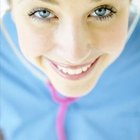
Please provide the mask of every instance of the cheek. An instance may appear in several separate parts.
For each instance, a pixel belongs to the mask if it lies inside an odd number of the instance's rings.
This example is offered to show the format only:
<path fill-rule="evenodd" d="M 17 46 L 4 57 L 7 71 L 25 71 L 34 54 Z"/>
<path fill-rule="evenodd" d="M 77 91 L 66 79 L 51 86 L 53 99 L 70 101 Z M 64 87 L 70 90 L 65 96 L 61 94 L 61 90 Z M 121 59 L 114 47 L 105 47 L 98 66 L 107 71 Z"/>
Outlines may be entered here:
<path fill-rule="evenodd" d="M 116 55 L 120 53 L 124 47 L 125 41 L 126 41 L 127 29 L 125 24 L 125 27 L 122 25 L 118 26 L 115 27 L 117 28 L 109 28 L 110 30 L 105 32 L 103 36 L 104 36 L 104 39 L 102 40 L 100 45 L 104 47 L 102 48 L 104 52 L 106 52 L 112 55 Z"/>
<path fill-rule="evenodd" d="M 98 47 L 101 51 L 106 53 L 115 58 L 116 57 L 121 53 L 125 45 L 127 35 L 128 25 L 128 19 L 127 17 L 125 18 L 121 20 L 121 19 L 117 22 L 113 24 L 112 25 L 107 27 L 104 29 L 102 28 L 98 34 Z"/>
<path fill-rule="evenodd" d="M 42 55 L 51 48 L 52 44 L 52 40 L 53 36 L 52 32 L 48 31 L 47 32 L 45 31 L 38 32 L 32 29 L 26 28 L 27 27 L 23 28 L 19 27 L 17 28 L 18 32 L 19 42 L 21 50 L 25 56 L 27 56 L 33 58 L 38 57 Z"/>

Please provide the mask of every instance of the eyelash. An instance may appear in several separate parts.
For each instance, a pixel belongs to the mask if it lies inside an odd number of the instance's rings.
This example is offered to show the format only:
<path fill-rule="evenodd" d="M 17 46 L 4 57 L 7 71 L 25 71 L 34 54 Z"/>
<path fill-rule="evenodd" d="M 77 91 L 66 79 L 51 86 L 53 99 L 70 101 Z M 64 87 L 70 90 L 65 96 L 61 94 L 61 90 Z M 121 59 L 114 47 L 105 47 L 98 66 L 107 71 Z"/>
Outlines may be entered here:
<path fill-rule="evenodd" d="M 96 18 L 94 19 L 102 21 L 110 19 L 115 15 L 117 14 L 117 10 L 112 6 L 106 5 L 102 5 L 98 7 L 97 7 L 93 10 L 91 11 L 94 11 L 90 13 L 92 13 L 96 11 L 96 10 L 103 9 L 111 11 L 110 12 L 108 15 L 104 16 L 93 16 L 95 17 L 91 16 L 91 18 Z M 90 17 L 90 16 L 89 15 L 89 17 Z"/>
<path fill-rule="evenodd" d="M 107 10 L 111 11 L 109 12 L 111 13 L 105 16 L 90 16 L 90 13 L 88 17 L 93 18 L 97 19 L 95 20 L 106 21 L 108 19 L 112 18 L 115 14 L 116 16 L 117 10 L 112 6 L 106 5 L 102 5 L 98 7 L 97 7 L 93 10 L 92 11 L 94 12 L 90 12 L 91 14 L 95 12 L 97 11 L 95 10 L 104 10 L 102 9 Z M 36 19 L 40 21 L 44 21 L 44 20 L 48 22 L 52 22 L 50 21 L 53 20 L 54 18 L 58 19 L 57 18 L 55 15 L 53 18 L 45 18 L 37 17 L 35 14 L 39 12 L 45 11 L 51 14 L 55 14 L 50 10 L 45 8 L 34 8 L 36 9 L 32 9 L 28 14 L 28 16 L 34 19 Z"/>
<path fill-rule="evenodd" d="M 53 13 L 51 10 L 44 8 L 34 8 L 36 9 L 32 9 L 28 14 L 28 16 L 32 18 L 33 19 L 39 20 L 40 21 L 44 21 L 44 20 L 48 22 L 49 22 L 53 19 L 49 18 L 40 18 L 35 15 L 37 12 L 46 11 L 50 13 L 50 14 L 54 14 Z M 57 18 L 56 15 L 55 17 Z"/>

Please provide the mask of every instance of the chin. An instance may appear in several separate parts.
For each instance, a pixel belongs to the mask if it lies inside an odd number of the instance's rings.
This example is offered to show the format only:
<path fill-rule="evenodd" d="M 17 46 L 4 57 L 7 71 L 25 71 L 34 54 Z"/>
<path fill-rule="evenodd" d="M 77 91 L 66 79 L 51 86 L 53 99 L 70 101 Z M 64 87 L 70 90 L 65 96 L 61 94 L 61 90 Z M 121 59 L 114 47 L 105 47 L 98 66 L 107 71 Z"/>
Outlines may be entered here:
<path fill-rule="evenodd" d="M 77 91 L 64 90 L 63 91 L 59 91 L 59 93 L 66 97 L 76 98 L 77 97 L 81 97 L 86 95 L 90 93 L 89 92 L 92 90 L 87 90 L 79 91 L 75 90 Z"/>
<path fill-rule="evenodd" d="M 66 97 L 75 98 L 82 97 L 87 95 L 93 90 L 96 85 L 95 83 L 94 85 L 92 81 L 92 83 L 90 82 L 86 85 L 85 86 L 81 85 L 66 85 L 62 84 L 64 85 L 56 83 L 52 81 L 52 84 L 54 88 L 55 88 L 58 93 Z"/>
<path fill-rule="evenodd" d="M 72 92 L 67 90 L 59 91 L 57 90 L 60 94 L 66 97 L 75 98 L 86 96 L 90 91 L 83 91 L 79 92 L 75 91 Z"/>

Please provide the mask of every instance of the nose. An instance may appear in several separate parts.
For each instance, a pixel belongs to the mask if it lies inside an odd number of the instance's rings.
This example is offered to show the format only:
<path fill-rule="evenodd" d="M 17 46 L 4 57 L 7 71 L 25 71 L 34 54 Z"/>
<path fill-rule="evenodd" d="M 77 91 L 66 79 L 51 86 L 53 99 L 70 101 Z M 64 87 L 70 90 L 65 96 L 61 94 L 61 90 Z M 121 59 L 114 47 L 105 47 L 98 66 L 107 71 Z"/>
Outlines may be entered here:
<path fill-rule="evenodd" d="M 91 43 L 90 32 L 87 26 L 81 22 L 75 22 L 67 20 L 66 22 L 59 26 L 55 33 L 55 47 L 54 47 L 57 52 L 57 56 L 58 55 L 66 60 L 70 63 L 74 64 L 78 64 L 83 62 L 87 60 L 90 55 L 91 51 Z"/>

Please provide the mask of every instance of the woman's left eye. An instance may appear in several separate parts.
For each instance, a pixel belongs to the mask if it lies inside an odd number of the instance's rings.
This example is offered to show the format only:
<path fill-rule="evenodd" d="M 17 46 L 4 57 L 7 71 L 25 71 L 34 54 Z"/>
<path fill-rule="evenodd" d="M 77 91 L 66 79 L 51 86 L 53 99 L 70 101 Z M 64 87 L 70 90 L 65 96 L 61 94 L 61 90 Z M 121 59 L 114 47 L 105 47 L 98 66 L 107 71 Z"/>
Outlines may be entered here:
<path fill-rule="evenodd" d="M 97 8 L 88 16 L 93 17 L 94 17 L 101 20 L 101 19 L 105 19 L 111 17 L 112 17 L 112 14 L 113 16 L 116 12 L 116 11 L 112 9 L 114 8 L 109 7 L 111 8 L 105 7 L 100 7 L 98 8 Z"/>

